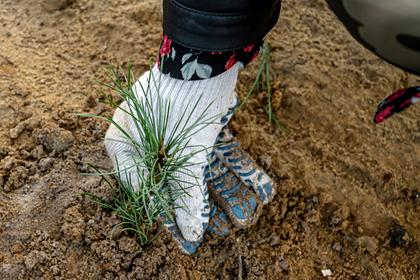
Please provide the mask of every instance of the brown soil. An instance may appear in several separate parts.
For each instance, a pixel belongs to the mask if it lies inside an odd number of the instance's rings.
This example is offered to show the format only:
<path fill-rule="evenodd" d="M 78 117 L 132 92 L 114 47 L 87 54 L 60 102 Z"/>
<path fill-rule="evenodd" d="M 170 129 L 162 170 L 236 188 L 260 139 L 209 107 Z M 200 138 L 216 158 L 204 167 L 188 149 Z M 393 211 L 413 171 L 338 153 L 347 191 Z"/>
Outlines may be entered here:
<path fill-rule="evenodd" d="M 104 88 L 98 82 L 107 81 L 105 74 L 107 65 L 124 66 L 133 61 L 137 74 L 142 73 L 156 53 L 161 35 L 160 0 L 3 0 L 0 4 L 0 184 L 0 279 L 322 279 L 321 269 L 331 269 L 331 279 L 420 279 L 420 106 L 415 107 L 377 127 L 370 121 L 376 105 L 382 98 L 396 88 L 420 83 L 420 79 L 386 64 L 358 45 L 335 19 L 322 0 L 285 0 L 282 19 L 268 39 L 273 47 L 273 68 L 276 79 L 274 104 L 278 117 L 288 126 L 288 134 L 282 134 L 267 123 L 263 107 L 263 98 L 257 98 L 235 117 L 232 127 L 245 148 L 278 182 L 278 194 L 263 214 L 257 225 L 248 230 L 240 231 L 216 245 L 206 244 L 192 257 L 182 255 L 168 236 L 162 236 L 151 246 L 142 249 L 132 237 L 121 235 L 110 240 L 110 232 L 117 219 L 81 197 L 84 191 L 105 195 L 110 192 L 100 178 L 80 175 L 88 170 L 88 162 L 104 168 L 111 167 L 102 143 L 107 124 L 97 120 L 79 118 L 73 114 L 79 112 L 112 115 L 112 109 L 100 102 Z M 243 97 L 255 74 L 255 65 L 242 73 L 238 91 Z"/>

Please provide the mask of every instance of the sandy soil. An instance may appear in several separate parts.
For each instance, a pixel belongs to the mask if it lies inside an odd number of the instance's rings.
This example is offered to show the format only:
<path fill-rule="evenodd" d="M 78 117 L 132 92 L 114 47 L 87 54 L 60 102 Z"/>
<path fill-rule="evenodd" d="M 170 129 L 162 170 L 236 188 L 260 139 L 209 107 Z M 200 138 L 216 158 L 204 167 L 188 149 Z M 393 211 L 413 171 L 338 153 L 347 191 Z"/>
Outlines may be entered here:
<path fill-rule="evenodd" d="M 109 239 L 112 227 L 119 221 L 80 196 L 86 190 L 106 196 L 109 192 L 101 178 L 81 176 L 92 162 L 103 168 L 111 167 L 102 144 L 107 124 L 97 120 L 77 118 L 74 114 L 80 112 L 112 115 L 112 109 L 102 103 L 104 88 L 97 83 L 105 80 L 106 66 L 125 66 L 131 61 L 138 75 L 146 69 L 151 57 L 155 57 L 161 34 L 159 0 L 1 0 L 0 6 L 0 187 L 0 279 L 322 279 L 321 269 L 332 270 L 331 279 L 420 279 L 420 105 L 378 127 L 370 121 L 377 103 L 387 94 L 399 87 L 419 84 L 420 80 L 383 62 L 358 45 L 335 19 L 322 0 L 285 0 L 282 19 L 268 39 L 273 47 L 273 62 L 275 102 L 278 117 L 288 126 L 288 134 L 282 134 L 267 123 L 262 106 L 262 98 L 257 98 L 235 117 L 232 127 L 245 148 L 278 182 L 278 194 L 255 227 L 235 234 L 216 245 L 205 244 L 194 257 L 181 255 L 169 237 L 163 235 L 151 247 L 141 248 L 132 237 L 122 235 Z M 242 73 L 238 91 L 243 97 L 255 74 L 255 64 Z"/>

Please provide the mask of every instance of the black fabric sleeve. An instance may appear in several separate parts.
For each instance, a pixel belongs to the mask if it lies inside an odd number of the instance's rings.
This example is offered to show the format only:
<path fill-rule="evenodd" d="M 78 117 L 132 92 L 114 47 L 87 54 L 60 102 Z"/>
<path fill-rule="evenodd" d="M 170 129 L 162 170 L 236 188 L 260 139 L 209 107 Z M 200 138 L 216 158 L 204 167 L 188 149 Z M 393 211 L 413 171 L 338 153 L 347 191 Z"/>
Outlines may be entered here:
<path fill-rule="evenodd" d="M 188 48 L 205 51 L 228 51 L 243 48 L 262 39 L 273 27 L 277 22 L 280 12 L 281 0 L 210 0 L 206 1 L 200 0 L 163 0 L 163 25 L 164 33 L 175 42 Z"/>

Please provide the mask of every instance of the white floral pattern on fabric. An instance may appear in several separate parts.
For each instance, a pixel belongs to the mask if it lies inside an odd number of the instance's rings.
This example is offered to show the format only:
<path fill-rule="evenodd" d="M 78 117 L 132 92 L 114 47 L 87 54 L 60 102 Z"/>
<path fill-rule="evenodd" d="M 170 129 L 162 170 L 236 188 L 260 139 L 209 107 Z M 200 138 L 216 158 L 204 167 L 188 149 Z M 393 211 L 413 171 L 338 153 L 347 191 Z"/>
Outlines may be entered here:
<path fill-rule="evenodd" d="M 184 80 L 199 80 L 212 78 L 223 73 L 228 70 L 237 63 L 245 66 L 257 58 L 258 55 L 263 44 L 262 40 L 254 44 L 251 44 L 243 49 L 239 49 L 226 52 L 207 52 L 186 48 L 172 41 L 168 36 L 164 35 L 162 41 L 157 62 L 161 72 L 165 74 L 168 74 L 173 78 Z"/>

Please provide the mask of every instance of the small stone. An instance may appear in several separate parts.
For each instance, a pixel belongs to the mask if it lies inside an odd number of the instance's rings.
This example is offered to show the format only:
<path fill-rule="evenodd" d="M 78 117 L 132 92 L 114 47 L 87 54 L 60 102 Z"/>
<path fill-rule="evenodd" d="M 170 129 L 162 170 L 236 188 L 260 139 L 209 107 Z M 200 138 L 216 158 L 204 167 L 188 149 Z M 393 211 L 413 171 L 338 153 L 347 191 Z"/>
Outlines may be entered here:
<path fill-rule="evenodd" d="M 17 126 L 9 130 L 9 136 L 11 139 L 15 139 L 19 137 L 21 133 L 25 130 L 26 126 L 26 122 L 25 121 L 20 123 Z"/>
<path fill-rule="evenodd" d="M 332 216 L 330 219 L 329 224 L 331 226 L 335 226 L 339 225 L 342 221 L 340 217 L 336 216 Z"/>
<path fill-rule="evenodd" d="M 272 164 L 272 157 L 268 155 L 262 155 L 261 157 L 260 155 L 260 160 L 264 166 L 266 168 L 270 168 Z"/>
<path fill-rule="evenodd" d="M 324 277 L 328 277 L 332 276 L 332 271 L 329 269 L 322 269 L 321 272 L 323 276 Z"/>
<path fill-rule="evenodd" d="M 279 263 L 279 264 L 282 269 L 282 270 L 287 271 L 288 271 L 288 262 L 284 259 L 282 258 Z"/>
<path fill-rule="evenodd" d="M 363 250 L 365 250 L 372 256 L 376 254 L 378 247 L 379 242 L 376 238 L 368 236 L 363 236 L 357 239 L 358 246 Z"/>
<path fill-rule="evenodd" d="M 56 125 L 47 125 L 40 130 L 37 134 L 37 138 L 38 144 L 41 144 L 46 150 L 50 152 L 54 152 L 59 154 L 67 150 L 74 141 L 74 137 L 71 132 L 60 127 Z"/>
<path fill-rule="evenodd" d="M 46 171 L 51 167 L 53 163 L 53 159 L 48 157 L 49 158 L 44 158 L 39 161 L 39 166 L 41 171 Z"/>
<path fill-rule="evenodd" d="M 406 243 L 406 239 L 408 238 L 405 238 L 406 232 L 402 226 L 396 223 L 395 223 L 389 232 L 390 244 L 391 247 L 394 248 L 399 247 L 403 247 Z"/>
<path fill-rule="evenodd" d="M 36 158 L 34 159 L 39 159 L 43 157 L 45 154 L 44 149 L 42 145 L 37 145 L 31 152 L 32 157 Z"/>

